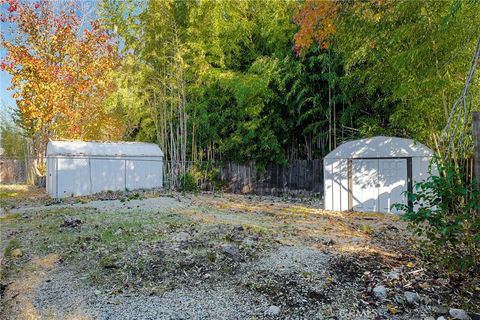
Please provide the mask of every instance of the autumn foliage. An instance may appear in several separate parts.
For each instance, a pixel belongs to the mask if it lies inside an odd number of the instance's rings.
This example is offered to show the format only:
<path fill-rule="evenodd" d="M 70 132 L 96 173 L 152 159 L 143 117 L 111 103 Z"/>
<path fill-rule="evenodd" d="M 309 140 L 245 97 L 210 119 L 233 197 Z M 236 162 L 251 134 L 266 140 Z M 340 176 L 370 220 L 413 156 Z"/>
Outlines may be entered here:
<path fill-rule="evenodd" d="M 116 115 L 105 108 L 105 98 L 115 89 L 110 75 L 117 65 L 117 52 L 116 45 L 111 36 L 102 28 L 97 20 L 91 20 L 87 22 L 76 2 L 56 2 L 41 0 L 35 2 L 18 0 L 0 0 L 0 6 L 6 9 L 0 19 L 11 27 L 1 34 L 0 40 L 7 53 L 6 57 L 1 61 L 0 68 L 12 74 L 11 89 L 17 104 L 19 121 L 34 142 L 37 153 L 41 153 L 49 138 L 102 139 L 111 139 L 121 136 L 123 127 Z"/>
<path fill-rule="evenodd" d="M 335 20 L 338 9 L 338 4 L 334 1 L 306 0 L 302 5 L 297 8 L 297 11 L 294 16 L 294 21 L 299 27 L 299 31 L 294 36 L 295 49 L 297 53 L 300 53 L 307 49 L 316 41 L 321 48 L 327 48 L 330 44 L 330 38 L 336 31 Z"/>

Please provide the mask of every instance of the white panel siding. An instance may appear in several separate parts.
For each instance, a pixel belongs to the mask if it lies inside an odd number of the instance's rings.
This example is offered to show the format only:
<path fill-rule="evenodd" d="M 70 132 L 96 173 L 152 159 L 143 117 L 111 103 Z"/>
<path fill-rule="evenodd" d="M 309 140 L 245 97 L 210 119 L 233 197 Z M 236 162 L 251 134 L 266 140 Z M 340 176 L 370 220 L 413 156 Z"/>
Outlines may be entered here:
<path fill-rule="evenodd" d="M 104 191 L 116 191 L 125 190 L 125 160 L 96 159 L 90 159 L 91 169 L 91 181 L 92 187 L 91 193 L 96 193 Z"/>
<path fill-rule="evenodd" d="M 379 159 L 379 166 L 378 176 L 379 186 L 379 211 L 386 213 L 399 213 L 396 209 L 391 207 L 393 204 L 398 203 L 407 204 L 407 197 L 403 194 L 407 189 L 407 159 Z"/>
<path fill-rule="evenodd" d="M 337 176 L 336 178 L 340 185 L 340 205 L 339 210 L 344 211 L 349 210 L 348 203 L 349 194 L 348 185 L 348 160 L 346 159 L 342 159 L 338 161 L 342 164 L 340 166 L 341 170 L 339 171 Z"/>
<path fill-rule="evenodd" d="M 162 169 L 163 163 L 160 161 L 145 161 L 127 160 L 126 163 L 126 185 L 127 189 L 131 190 L 143 188 L 153 188 L 162 186 Z"/>
<path fill-rule="evenodd" d="M 333 170 L 332 172 L 333 163 L 338 160 L 332 159 L 324 159 L 324 206 L 326 210 L 333 210 Z"/>
<path fill-rule="evenodd" d="M 55 175 L 56 175 L 55 180 L 51 182 L 56 186 L 57 190 L 51 190 L 54 192 L 53 196 L 64 197 L 86 195 L 90 193 L 90 177 L 89 172 L 88 159 L 79 159 L 60 158 L 51 160 L 58 161 L 58 166 Z"/>
<path fill-rule="evenodd" d="M 379 162 L 378 159 L 354 159 L 352 162 L 352 183 L 353 205 L 353 210 L 363 212 L 373 212 L 378 211 L 378 166 Z"/>
<path fill-rule="evenodd" d="M 333 194 L 332 198 L 333 200 L 332 209 L 335 210 L 341 210 L 341 183 L 340 178 L 342 170 L 341 162 L 342 161 L 338 160 L 334 162 L 333 161 L 332 170 L 332 190 Z"/>

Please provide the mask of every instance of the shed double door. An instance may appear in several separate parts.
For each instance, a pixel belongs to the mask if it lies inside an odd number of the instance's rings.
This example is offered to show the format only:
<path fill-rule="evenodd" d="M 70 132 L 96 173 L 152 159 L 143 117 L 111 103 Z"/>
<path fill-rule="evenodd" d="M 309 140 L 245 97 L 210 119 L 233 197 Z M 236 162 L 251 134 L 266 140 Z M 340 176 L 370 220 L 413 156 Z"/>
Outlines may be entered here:
<path fill-rule="evenodd" d="M 407 159 L 352 159 L 352 181 L 351 187 L 352 207 L 353 211 L 396 213 L 396 209 L 390 207 L 396 203 L 401 203 L 406 204 L 406 198 L 403 192 L 407 190 L 408 173 L 407 170 Z"/>

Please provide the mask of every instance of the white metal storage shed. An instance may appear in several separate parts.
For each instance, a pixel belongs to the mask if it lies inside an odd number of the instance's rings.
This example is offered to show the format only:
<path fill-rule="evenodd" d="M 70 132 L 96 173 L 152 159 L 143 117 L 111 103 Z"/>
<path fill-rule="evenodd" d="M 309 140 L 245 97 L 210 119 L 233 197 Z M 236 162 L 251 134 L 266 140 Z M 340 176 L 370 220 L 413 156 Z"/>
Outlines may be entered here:
<path fill-rule="evenodd" d="M 391 208 L 392 204 L 397 203 L 408 204 L 406 197 L 402 193 L 407 190 L 412 191 L 414 183 L 428 178 L 429 172 L 429 164 L 433 154 L 431 150 L 422 144 L 413 142 L 413 140 L 393 137 L 378 136 L 372 138 L 356 140 L 345 143 L 336 148 L 324 158 L 324 196 L 325 209 L 343 211 L 348 210 L 368 212 L 397 213 L 395 208 Z"/>
<path fill-rule="evenodd" d="M 137 189 L 162 187 L 163 179 L 163 153 L 157 145 L 149 143 L 129 142 L 97 142 L 75 141 L 49 141 L 47 148 L 47 176 L 46 183 L 47 193 L 51 196 L 57 198 L 88 195 L 104 191 L 132 190 Z"/>

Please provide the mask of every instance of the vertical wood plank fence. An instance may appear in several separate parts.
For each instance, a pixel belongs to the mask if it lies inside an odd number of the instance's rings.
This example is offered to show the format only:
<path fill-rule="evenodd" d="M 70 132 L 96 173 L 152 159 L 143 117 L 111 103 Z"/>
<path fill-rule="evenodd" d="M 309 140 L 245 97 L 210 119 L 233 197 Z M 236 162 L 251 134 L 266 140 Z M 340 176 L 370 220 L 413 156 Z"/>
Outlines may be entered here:
<path fill-rule="evenodd" d="M 223 191 L 232 193 L 265 195 L 288 196 L 323 196 L 323 160 L 319 159 L 317 160 L 295 160 L 291 161 L 285 166 L 277 164 L 269 164 L 263 169 L 258 169 L 253 161 L 243 164 L 233 162 L 215 163 L 186 162 L 181 164 L 175 163 L 164 162 L 164 187 L 167 189 L 179 189 L 182 179 L 183 172 L 188 172 L 192 173 L 191 169 L 195 166 L 202 167 L 214 168 L 218 171 Z M 201 178 L 198 182 L 198 189 L 204 191 L 221 191 L 213 189 L 211 183 L 206 182 L 207 179 Z M 194 170 L 196 174 L 198 178 L 198 170 Z"/>
<path fill-rule="evenodd" d="M 235 193 L 266 195 L 293 195 L 298 196 L 302 195 L 311 196 L 323 194 L 323 160 L 320 159 L 316 160 L 293 160 L 288 165 L 284 166 L 276 164 L 269 164 L 264 170 L 256 170 L 254 163 L 240 164 L 229 162 L 222 166 L 220 170 L 222 180 L 225 184 L 225 191 Z"/>

